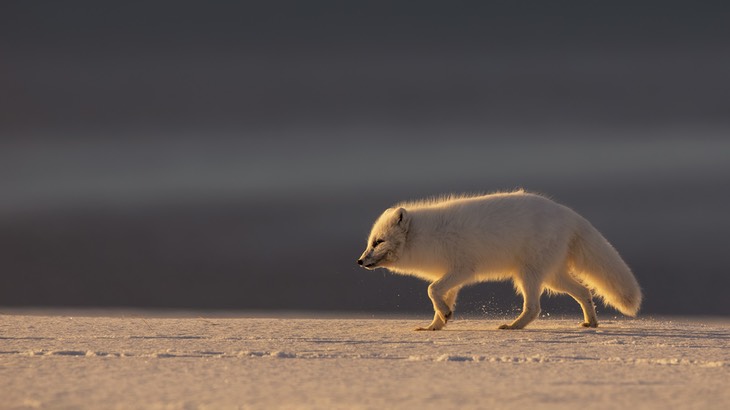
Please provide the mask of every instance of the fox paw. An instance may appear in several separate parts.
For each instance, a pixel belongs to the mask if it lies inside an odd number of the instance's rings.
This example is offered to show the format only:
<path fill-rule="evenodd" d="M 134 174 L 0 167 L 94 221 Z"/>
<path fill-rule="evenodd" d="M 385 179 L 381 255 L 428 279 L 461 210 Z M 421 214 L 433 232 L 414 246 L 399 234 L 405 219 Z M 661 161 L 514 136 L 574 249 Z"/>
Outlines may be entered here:
<path fill-rule="evenodd" d="M 582 322 L 580 325 L 583 327 L 592 328 L 596 328 L 598 327 L 598 323 L 596 322 Z"/>
<path fill-rule="evenodd" d="M 434 320 L 431 324 L 426 327 L 419 327 L 413 330 L 418 331 L 432 331 L 441 330 L 446 324 L 446 323 L 438 319 L 434 319 Z"/>
<path fill-rule="evenodd" d="M 425 330 L 440 330 L 444 328 L 444 325 L 442 324 L 437 324 L 431 323 L 431 324 L 425 327 L 418 327 L 412 330 L 414 330 L 418 332 Z"/>
<path fill-rule="evenodd" d="M 429 326 L 427 327 L 418 327 L 414 329 L 416 332 L 420 332 L 424 330 L 441 330 L 441 327 L 437 326 Z"/>
<path fill-rule="evenodd" d="M 449 321 L 452 317 L 453 316 L 453 312 L 452 311 L 448 311 L 447 313 L 443 315 L 443 319 L 445 323 Z"/>
<path fill-rule="evenodd" d="M 522 329 L 522 326 L 517 326 L 509 324 L 504 324 L 500 326 L 499 325 L 498 329 L 507 330 L 511 330 Z"/>

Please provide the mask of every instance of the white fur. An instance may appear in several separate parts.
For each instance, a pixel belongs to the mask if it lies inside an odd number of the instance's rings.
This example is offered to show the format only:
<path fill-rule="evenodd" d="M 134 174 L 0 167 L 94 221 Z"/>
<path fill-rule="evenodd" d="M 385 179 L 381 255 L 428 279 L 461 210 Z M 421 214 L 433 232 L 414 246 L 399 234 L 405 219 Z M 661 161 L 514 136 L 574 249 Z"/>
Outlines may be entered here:
<path fill-rule="evenodd" d="M 581 305 L 584 315 L 583 326 L 596 327 L 597 323 L 591 290 L 607 304 L 630 316 L 635 316 L 641 304 L 642 294 L 636 279 L 614 248 L 589 222 L 570 209 L 539 195 L 518 191 L 478 196 L 449 197 L 442 199 L 403 203 L 387 210 L 377 219 L 370 234 L 367 247 L 358 262 L 368 269 L 383 267 L 397 273 L 413 275 L 431 282 L 428 292 L 434 306 L 435 314 L 431 325 L 416 330 L 440 330 L 452 315 L 458 291 L 463 286 L 483 281 L 512 279 L 524 299 L 523 311 L 515 321 L 499 328 L 521 329 L 540 314 L 540 295 L 546 290 L 557 293 L 568 293 Z"/>

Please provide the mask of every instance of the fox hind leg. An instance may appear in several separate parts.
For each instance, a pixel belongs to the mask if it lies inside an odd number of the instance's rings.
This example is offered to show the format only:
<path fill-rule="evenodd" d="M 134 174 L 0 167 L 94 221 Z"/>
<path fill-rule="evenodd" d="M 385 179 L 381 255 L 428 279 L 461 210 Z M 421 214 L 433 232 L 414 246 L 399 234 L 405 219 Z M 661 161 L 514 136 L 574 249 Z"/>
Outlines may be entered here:
<path fill-rule="evenodd" d="M 540 298 L 543 291 L 541 284 L 535 280 L 523 280 L 517 283 L 519 289 L 523 297 L 523 309 L 520 315 L 510 324 L 504 324 L 498 327 L 500 329 L 521 329 L 538 317 L 540 310 Z"/>
<path fill-rule="evenodd" d="M 584 321 L 580 326 L 593 328 L 598 327 L 597 314 L 596 316 L 595 307 L 590 290 L 585 287 L 567 273 L 561 273 L 550 279 L 545 285 L 550 289 L 559 293 L 566 293 L 579 303 L 583 311 L 584 317 Z"/>

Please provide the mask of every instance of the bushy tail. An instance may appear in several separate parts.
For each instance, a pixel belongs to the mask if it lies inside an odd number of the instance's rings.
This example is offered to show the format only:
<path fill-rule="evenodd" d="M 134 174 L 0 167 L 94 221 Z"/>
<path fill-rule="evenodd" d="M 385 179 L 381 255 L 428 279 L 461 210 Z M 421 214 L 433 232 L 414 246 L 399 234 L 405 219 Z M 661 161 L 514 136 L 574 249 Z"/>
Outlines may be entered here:
<path fill-rule="evenodd" d="M 583 220 L 571 246 L 572 272 L 587 286 L 593 290 L 595 294 L 603 299 L 604 303 L 614 307 L 627 316 L 636 316 L 642 302 L 642 293 L 638 283 L 632 272 L 613 247 L 589 222 Z"/>

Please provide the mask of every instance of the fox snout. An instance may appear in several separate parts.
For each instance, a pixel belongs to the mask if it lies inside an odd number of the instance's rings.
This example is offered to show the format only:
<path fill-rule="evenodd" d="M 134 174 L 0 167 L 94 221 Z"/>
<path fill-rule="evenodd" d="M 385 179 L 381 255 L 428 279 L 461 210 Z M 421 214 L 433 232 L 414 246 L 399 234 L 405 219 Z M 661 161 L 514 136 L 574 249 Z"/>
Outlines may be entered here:
<path fill-rule="evenodd" d="M 377 261 L 374 261 L 372 256 L 372 252 L 370 252 L 366 251 L 363 255 L 361 255 L 357 262 L 358 265 L 367 269 L 373 269 L 377 266 Z"/>
<path fill-rule="evenodd" d="M 375 267 L 376 263 L 373 262 L 367 263 L 366 262 L 363 258 L 357 260 L 357 264 L 367 269 L 371 269 L 371 268 Z"/>

